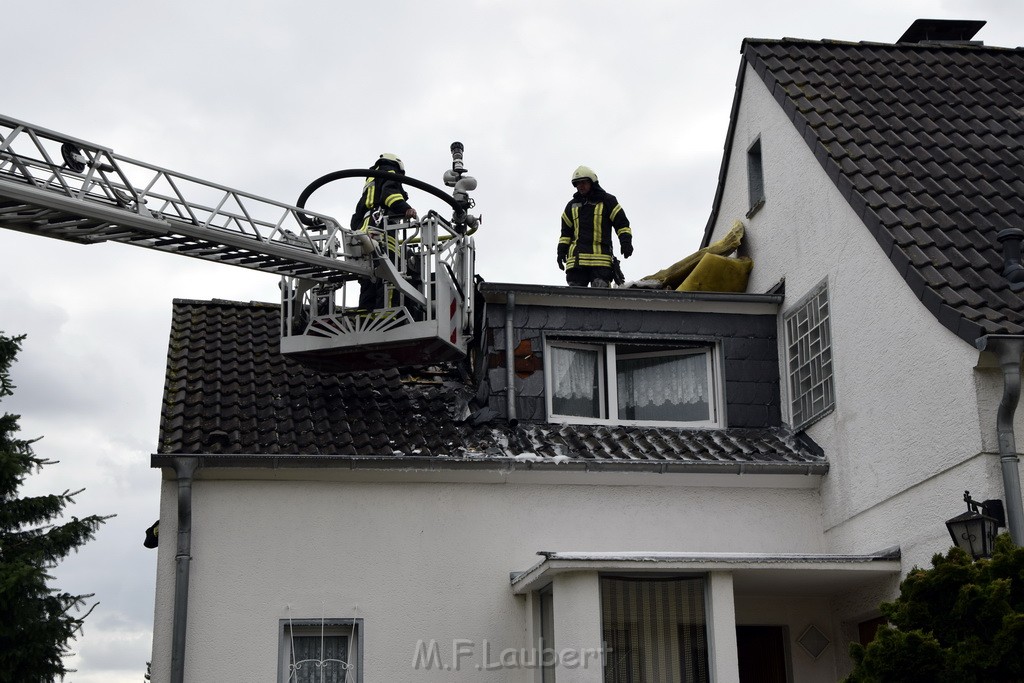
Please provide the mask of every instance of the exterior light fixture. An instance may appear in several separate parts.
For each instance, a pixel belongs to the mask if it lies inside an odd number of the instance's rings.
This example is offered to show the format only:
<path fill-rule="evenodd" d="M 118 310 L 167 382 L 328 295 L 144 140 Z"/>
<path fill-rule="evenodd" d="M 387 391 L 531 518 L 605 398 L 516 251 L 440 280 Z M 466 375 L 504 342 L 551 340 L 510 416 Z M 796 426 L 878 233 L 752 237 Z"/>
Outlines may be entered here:
<path fill-rule="evenodd" d="M 975 559 L 991 556 L 997 529 L 1005 526 L 1005 515 L 1002 501 L 997 499 L 977 503 L 969 496 L 969 491 L 965 491 L 964 500 L 968 506 L 967 511 L 945 522 L 955 545 L 971 555 Z"/>

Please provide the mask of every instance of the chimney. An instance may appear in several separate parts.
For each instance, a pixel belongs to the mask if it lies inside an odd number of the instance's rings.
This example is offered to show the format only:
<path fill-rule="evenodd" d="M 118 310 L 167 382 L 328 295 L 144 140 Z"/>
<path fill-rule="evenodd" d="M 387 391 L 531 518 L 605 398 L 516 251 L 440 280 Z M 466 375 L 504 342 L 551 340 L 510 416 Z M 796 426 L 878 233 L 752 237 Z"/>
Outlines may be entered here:
<path fill-rule="evenodd" d="M 917 19 L 913 23 L 899 39 L 897 43 L 951 44 L 983 45 L 982 41 L 976 41 L 972 40 L 975 35 L 987 22 L 982 20 Z"/>

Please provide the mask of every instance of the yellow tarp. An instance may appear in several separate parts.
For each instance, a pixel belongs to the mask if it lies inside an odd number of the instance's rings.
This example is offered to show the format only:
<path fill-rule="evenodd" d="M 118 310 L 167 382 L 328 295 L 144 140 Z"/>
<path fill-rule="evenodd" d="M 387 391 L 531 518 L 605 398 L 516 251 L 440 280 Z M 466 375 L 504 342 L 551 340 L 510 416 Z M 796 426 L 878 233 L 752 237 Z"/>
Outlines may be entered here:
<path fill-rule="evenodd" d="M 731 292 L 745 292 L 750 272 L 752 268 L 752 260 L 746 257 L 734 258 L 708 253 L 702 257 L 697 265 L 676 289 L 678 291 Z"/>
<path fill-rule="evenodd" d="M 737 220 L 727 234 L 721 239 L 668 267 L 652 275 L 641 279 L 658 281 L 663 289 L 678 289 L 697 266 L 706 254 L 725 256 L 736 250 L 741 244 L 744 234 L 744 227 L 742 222 Z M 737 291 L 735 290 L 717 290 L 721 291 Z"/>

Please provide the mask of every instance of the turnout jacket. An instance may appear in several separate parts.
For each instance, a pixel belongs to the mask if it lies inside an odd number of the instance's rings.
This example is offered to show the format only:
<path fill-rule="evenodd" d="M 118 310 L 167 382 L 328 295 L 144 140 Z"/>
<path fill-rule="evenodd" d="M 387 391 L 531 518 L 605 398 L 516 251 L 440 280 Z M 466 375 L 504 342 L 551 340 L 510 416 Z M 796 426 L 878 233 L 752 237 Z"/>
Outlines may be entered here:
<path fill-rule="evenodd" d="M 354 230 L 367 231 L 372 227 L 378 227 L 374 214 L 378 210 L 388 217 L 403 217 L 410 207 L 408 196 L 400 182 L 391 179 L 368 177 L 365 182 L 362 193 L 350 221 L 350 227 Z M 387 235 L 388 249 L 392 251 L 396 250 L 397 244 L 393 235 Z M 398 171 L 382 163 L 377 165 L 377 169 L 398 175 Z"/>
<path fill-rule="evenodd" d="M 566 206 L 561 218 L 561 230 L 559 245 L 570 245 L 565 265 L 567 270 L 580 266 L 613 267 L 612 234 L 617 235 L 621 244 L 632 239 L 632 234 L 626 214 L 615 197 L 604 190 L 595 182 L 587 195 L 576 193 Z"/>

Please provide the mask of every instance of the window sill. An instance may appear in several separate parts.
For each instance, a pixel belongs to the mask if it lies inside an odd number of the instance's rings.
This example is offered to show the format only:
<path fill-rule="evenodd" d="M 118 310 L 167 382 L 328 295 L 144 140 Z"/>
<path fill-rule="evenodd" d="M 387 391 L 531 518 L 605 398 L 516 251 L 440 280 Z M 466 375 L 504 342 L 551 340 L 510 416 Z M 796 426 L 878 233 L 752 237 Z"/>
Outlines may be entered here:
<path fill-rule="evenodd" d="M 765 204 L 765 199 L 761 198 L 748 210 L 745 216 L 748 219 L 752 217 L 761 210 Z"/>
<path fill-rule="evenodd" d="M 692 422 L 649 421 L 639 420 L 611 420 L 599 418 L 591 418 L 572 416 L 551 415 L 547 420 L 548 424 L 563 425 L 601 425 L 611 427 L 632 427 L 698 429 L 721 429 L 725 426 L 711 420 Z"/>

